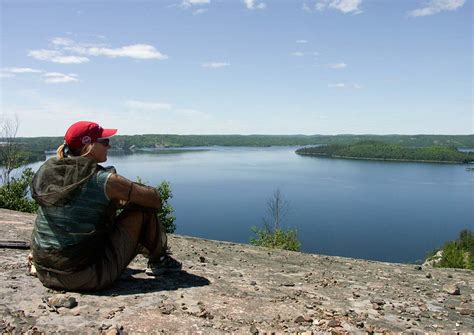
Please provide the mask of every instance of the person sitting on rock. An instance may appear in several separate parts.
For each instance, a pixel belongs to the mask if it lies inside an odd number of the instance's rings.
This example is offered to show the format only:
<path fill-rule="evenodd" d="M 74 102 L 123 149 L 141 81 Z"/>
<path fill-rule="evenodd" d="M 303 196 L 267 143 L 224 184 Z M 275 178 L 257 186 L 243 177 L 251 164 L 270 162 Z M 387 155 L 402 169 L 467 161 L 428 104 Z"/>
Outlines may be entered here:
<path fill-rule="evenodd" d="M 65 135 L 64 142 L 57 150 L 57 156 L 46 161 L 35 174 L 32 185 L 32 196 L 40 204 L 32 235 L 32 260 L 38 276 L 43 285 L 50 288 L 73 291 L 89 291 L 102 289 L 112 284 L 121 274 L 134 257 L 140 252 L 146 253 L 149 259 L 146 273 L 150 275 L 159 275 L 167 272 L 180 271 L 183 265 L 171 257 L 168 253 L 166 231 L 156 216 L 162 205 L 160 196 L 154 188 L 135 183 L 117 174 L 113 167 L 103 167 L 98 164 L 107 161 L 107 152 L 110 147 L 110 137 L 116 133 L 118 129 L 106 129 L 93 122 L 81 121 L 70 126 Z M 120 214 L 116 214 L 119 208 L 123 209 Z"/>

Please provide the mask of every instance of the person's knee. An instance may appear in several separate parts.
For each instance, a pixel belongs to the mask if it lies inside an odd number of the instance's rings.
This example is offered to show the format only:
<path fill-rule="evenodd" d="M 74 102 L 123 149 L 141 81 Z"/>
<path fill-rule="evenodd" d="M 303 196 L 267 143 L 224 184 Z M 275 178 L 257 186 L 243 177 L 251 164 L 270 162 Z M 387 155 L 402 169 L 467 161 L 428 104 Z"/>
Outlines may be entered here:
<path fill-rule="evenodd" d="M 116 224 L 124 228 L 130 236 L 134 241 L 138 241 L 143 227 L 144 221 L 144 216 L 143 212 L 139 211 L 129 211 L 128 213 L 117 220 Z"/>

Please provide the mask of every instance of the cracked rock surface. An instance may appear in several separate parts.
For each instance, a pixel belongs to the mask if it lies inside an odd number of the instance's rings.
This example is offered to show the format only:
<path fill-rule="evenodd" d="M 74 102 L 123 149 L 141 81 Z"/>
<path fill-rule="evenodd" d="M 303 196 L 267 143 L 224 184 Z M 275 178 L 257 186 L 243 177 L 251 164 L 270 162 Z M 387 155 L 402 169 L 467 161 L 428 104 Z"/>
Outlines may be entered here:
<path fill-rule="evenodd" d="M 146 259 L 138 255 L 114 286 L 100 293 L 86 294 L 53 291 L 42 286 L 38 279 L 27 274 L 26 260 L 29 250 L 11 249 L 0 249 L 0 332 L 5 333 L 63 332 L 101 334 L 202 332 L 208 334 L 241 333 L 326 332 L 343 333 L 366 332 L 453 332 L 468 333 L 474 330 L 474 271 L 417 267 L 411 264 L 400 264 L 273 250 L 246 245 L 175 235 L 169 235 L 169 241 L 174 257 L 183 262 L 183 272 L 154 278 L 145 275 Z M 35 215 L 0 209 L 0 237 L 9 240 L 29 240 Z"/>

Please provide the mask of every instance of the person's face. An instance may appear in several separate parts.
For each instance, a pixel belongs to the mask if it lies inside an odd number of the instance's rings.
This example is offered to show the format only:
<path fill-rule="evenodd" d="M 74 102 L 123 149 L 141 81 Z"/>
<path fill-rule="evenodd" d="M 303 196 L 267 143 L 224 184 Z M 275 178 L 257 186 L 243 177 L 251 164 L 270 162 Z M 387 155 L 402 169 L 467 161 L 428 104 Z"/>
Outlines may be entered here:
<path fill-rule="evenodd" d="M 107 140 L 106 141 L 102 140 L 103 141 L 98 141 L 92 144 L 92 148 L 90 154 L 89 154 L 97 163 L 101 163 L 106 161 L 107 159 L 107 152 L 110 145 L 107 138 Z"/>

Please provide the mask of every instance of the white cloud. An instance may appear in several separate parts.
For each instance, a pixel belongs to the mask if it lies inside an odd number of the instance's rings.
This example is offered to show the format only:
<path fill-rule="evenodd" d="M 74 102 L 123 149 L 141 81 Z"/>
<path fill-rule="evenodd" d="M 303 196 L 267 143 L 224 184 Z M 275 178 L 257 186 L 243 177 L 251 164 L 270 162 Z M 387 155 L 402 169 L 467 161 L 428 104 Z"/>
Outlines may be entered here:
<path fill-rule="evenodd" d="M 310 6 L 306 3 L 304 3 L 303 2 L 302 9 L 307 12 L 312 13 L 313 11 Z"/>
<path fill-rule="evenodd" d="M 266 8 L 266 3 L 261 2 L 259 3 L 258 3 L 254 0 L 244 0 L 244 2 L 246 6 L 247 9 L 251 10 L 258 9 L 262 9 Z"/>
<path fill-rule="evenodd" d="M 124 46 L 117 48 L 112 48 L 102 44 L 79 43 L 67 38 L 56 37 L 51 40 L 53 45 L 53 49 L 42 49 L 29 51 L 28 55 L 38 60 L 48 61 L 63 64 L 78 64 L 85 63 L 90 61 L 89 56 L 102 56 L 114 58 L 119 57 L 126 57 L 136 59 L 154 59 L 163 60 L 169 57 L 161 53 L 152 45 L 144 44 L 136 44 Z"/>
<path fill-rule="evenodd" d="M 23 67 L 10 67 L 6 68 L 2 68 L 2 72 L 7 72 L 12 74 L 29 73 L 42 73 L 43 71 L 41 70 Z"/>
<path fill-rule="evenodd" d="M 43 75 L 45 84 L 46 83 L 52 83 L 54 84 L 59 83 L 78 82 L 78 76 L 75 74 L 65 74 L 57 72 L 48 72 Z"/>
<path fill-rule="evenodd" d="M 305 54 L 303 52 L 294 52 L 290 54 L 292 55 L 290 56 L 303 57 Z"/>
<path fill-rule="evenodd" d="M 68 38 L 56 37 L 51 39 L 51 43 L 54 45 L 62 46 L 66 46 L 74 44 L 74 41 Z"/>
<path fill-rule="evenodd" d="M 56 63 L 65 64 L 79 64 L 89 62 L 89 60 L 87 57 L 79 56 L 64 56 L 61 51 L 53 50 L 39 49 L 41 50 L 35 50 L 29 51 L 28 55 L 38 60 L 48 61 Z"/>
<path fill-rule="evenodd" d="M 159 102 L 146 102 L 135 100 L 130 100 L 126 102 L 127 107 L 131 108 L 132 109 L 146 111 L 155 111 L 170 110 L 172 106 L 171 104 Z"/>
<path fill-rule="evenodd" d="M 318 0 L 315 4 L 314 8 L 319 11 L 324 11 L 322 10 L 331 9 L 338 10 L 345 14 L 350 13 L 358 14 L 362 13 L 360 6 L 363 0 Z"/>
<path fill-rule="evenodd" d="M 183 0 L 183 1 L 180 5 L 180 7 L 187 9 L 193 6 L 197 6 L 206 5 L 210 4 L 210 0 Z"/>
<path fill-rule="evenodd" d="M 204 13 L 207 12 L 207 9 L 200 8 L 200 9 L 195 10 L 194 12 L 193 10 L 193 15 L 199 15 Z"/>
<path fill-rule="evenodd" d="M 168 58 L 168 56 L 163 54 L 156 50 L 154 46 L 143 44 L 136 44 L 113 49 L 115 48 L 92 47 L 87 49 L 87 54 L 94 56 L 103 56 L 115 58 L 116 57 L 127 57 L 137 59 L 154 59 L 163 60 Z"/>
<path fill-rule="evenodd" d="M 345 88 L 346 86 L 346 84 L 342 83 L 338 83 L 334 84 L 328 84 L 328 87 L 331 88 Z"/>
<path fill-rule="evenodd" d="M 419 17 L 433 15 L 439 13 L 443 11 L 453 11 L 463 6 L 466 0 L 432 0 L 427 3 L 425 7 L 420 8 L 410 11 L 407 15 L 414 17 Z"/>
<path fill-rule="evenodd" d="M 309 42 L 306 40 L 297 40 L 296 43 L 298 43 L 305 44 Z"/>
<path fill-rule="evenodd" d="M 210 4 L 210 0 L 184 0 L 183 3 L 185 3 L 189 5 L 199 5 Z"/>
<path fill-rule="evenodd" d="M 361 89 L 364 87 L 360 85 L 355 83 L 354 84 L 340 83 L 335 83 L 333 84 L 328 84 L 328 87 L 331 88 L 337 88 L 344 89 L 342 88 L 353 89 Z"/>
<path fill-rule="evenodd" d="M 332 69 L 342 69 L 347 67 L 347 64 L 343 63 L 335 63 L 331 64 L 328 64 L 328 67 Z"/>
<path fill-rule="evenodd" d="M 226 62 L 206 62 L 208 63 L 204 63 L 200 65 L 205 68 L 210 68 L 214 69 L 226 67 L 230 66 L 230 63 Z"/>

